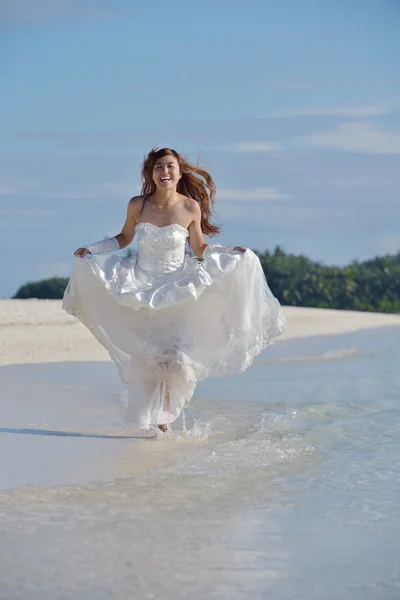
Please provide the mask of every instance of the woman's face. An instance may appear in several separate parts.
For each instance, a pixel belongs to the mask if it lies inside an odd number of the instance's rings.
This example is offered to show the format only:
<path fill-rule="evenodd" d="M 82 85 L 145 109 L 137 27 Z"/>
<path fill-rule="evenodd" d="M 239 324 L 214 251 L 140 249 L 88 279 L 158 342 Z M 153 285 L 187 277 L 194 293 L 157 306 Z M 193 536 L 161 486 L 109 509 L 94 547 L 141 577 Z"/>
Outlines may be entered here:
<path fill-rule="evenodd" d="M 173 155 L 167 155 L 157 160 L 154 166 L 152 176 L 155 183 L 158 189 L 172 189 L 176 187 L 182 175 L 181 174 L 178 161 Z"/>

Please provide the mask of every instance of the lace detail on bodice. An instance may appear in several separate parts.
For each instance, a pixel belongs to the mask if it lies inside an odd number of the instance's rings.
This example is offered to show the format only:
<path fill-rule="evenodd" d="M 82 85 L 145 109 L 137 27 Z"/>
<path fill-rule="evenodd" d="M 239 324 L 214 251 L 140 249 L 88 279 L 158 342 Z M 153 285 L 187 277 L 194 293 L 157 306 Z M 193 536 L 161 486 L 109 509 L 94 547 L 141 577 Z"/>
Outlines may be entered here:
<path fill-rule="evenodd" d="M 160 227 L 144 221 L 137 224 L 138 254 L 138 265 L 140 269 L 154 276 L 173 272 L 182 267 L 184 263 L 186 238 L 189 234 L 188 230 L 176 223 Z"/>
<path fill-rule="evenodd" d="M 141 221 L 136 227 L 137 231 L 138 239 L 142 238 L 145 233 L 147 240 L 146 241 L 154 247 L 157 248 L 163 248 L 168 247 L 172 244 L 173 246 L 177 242 L 185 241 L 189 234 L 188 230 L 184 227 L 177 223 L 173 223 L 165 226 L 157 226 L 145 221 Z"/>

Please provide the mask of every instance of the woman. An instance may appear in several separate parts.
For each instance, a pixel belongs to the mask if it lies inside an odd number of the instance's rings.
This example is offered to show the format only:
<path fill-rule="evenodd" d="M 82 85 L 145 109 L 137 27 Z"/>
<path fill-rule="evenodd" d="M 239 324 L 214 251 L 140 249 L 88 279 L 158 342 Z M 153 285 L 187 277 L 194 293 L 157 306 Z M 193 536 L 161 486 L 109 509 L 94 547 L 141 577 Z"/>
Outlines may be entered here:
<path fill-rule="evenodd" d="M 212 376 L 219 376 L 245 370 L 273 338 L 284 331 L 286 324 L 278 302 L 269 289 L 258 258 L 253 252 L 240 246 L 230 247 L 206 243 L 202 234 L 212 236 L 219 233 L 219 227 L 210 223 L 215 191 L 213 180 L 207 172 L 191 164 L 173 149 L 152 149 L 142 165 L 142 194 L 129 200 L 125 224 L 118 235 L 76 250 L 75 268 L 64 295 L 63 308 L 82 322 L 104 346 L 117 366 L 122 380 L 130 385 L 127 419 L 145 428 L 156 426 L 164 432 L 179 415 L 185 403 L 192 397 L 197 381 Z M 124 258 L 110 253 L 128 246 L 136 234 L 139 250 Z M 187 237 L 195 257 L 185 253 Z"/>

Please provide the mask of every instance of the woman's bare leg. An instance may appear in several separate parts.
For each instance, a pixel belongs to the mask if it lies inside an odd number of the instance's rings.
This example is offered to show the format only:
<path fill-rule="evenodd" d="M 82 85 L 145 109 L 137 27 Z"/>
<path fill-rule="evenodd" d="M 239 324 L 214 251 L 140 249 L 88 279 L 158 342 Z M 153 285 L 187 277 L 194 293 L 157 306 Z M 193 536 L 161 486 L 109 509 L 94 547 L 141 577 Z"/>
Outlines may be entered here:
<path fill-rule="evenodd" d="M 164 402 L 164 410 L 168 412 L 170 405 L 170 395 L 169 390 L 168 383 L 166 383 L 166 388 Z M 161 431 L 166 432 L 168 432 L 168 426 L 165 424 L 159 424 L 158 427 Z"/>

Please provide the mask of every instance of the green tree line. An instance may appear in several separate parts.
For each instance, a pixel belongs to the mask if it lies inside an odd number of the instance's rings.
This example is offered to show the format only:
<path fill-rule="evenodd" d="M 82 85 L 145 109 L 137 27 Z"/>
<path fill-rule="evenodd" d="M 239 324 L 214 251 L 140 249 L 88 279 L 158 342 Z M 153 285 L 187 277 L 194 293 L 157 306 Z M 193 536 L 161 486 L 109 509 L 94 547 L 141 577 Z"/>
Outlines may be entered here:
<path fill-rule="evenodd" d="M 286 254 L 279 246 L 272 252 L 257 253 L 271 289 L 280 302 L 285 305 L 309 307 L 329 308 L 345 310 L 374 311 L 392 313 L 400 313 L 400 252 L 395 255 L 388 255 L 361 262 L 355 261 L 344 267 L 327 266 L 301 255 Z M 14 298 L 62 299 L 68 278 L 54 277 L 49 279 L 28 283 L 19 288 Z"/>
<path fill-rule="evenodd" d="M 346 310 L 369 311 L 396 313 L 400 312 L 400 252 L 396 255 L 388 255 L 361 262 L 355 261 L 344 267 L 327 266 L 301 255 L 287 254 L 277 246 L 274 252 L 257 253 L 271 288 L 274 294 L 282 304 L 294 306 L 328 308 Z"/>

